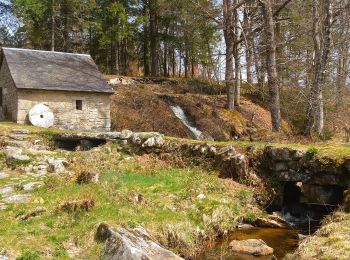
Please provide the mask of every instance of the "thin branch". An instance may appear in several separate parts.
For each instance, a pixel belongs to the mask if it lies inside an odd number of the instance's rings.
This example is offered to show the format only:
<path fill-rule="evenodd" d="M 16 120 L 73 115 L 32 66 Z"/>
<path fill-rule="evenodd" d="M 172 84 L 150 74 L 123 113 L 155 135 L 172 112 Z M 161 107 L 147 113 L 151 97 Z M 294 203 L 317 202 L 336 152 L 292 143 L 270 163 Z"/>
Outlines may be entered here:
<path fill-rule="evenodd" d="M 274 17 L 277 17 L 279 14 L 289 3 L 293 1 L 294 0 L 286 0 L 273 14 Z M 256 28 L 250 32 L 252 33 L 246 35 L 247 38 L 248 36 L 249 38 L 250 34 L 254 34 L 259 32 L 263 30 L 263 27 L 261 26 Z M 235 40 L 235 44 L 238 44 L 244 41 L 245 40 L 244 37 L 242 37 L 236 41 Z M 264 4 L 263 1 L 260 0 L 259 2 L 262 4 Z"/>
<path fill-rule="evenodd" d="M 190 0 L 191 3 L 194 4 L 197 9 L 198 10 L 203 13 L 206 17 L 214 21 L 219 27 L 223 27 L 223 22 L 219 19 L 218 19 L 212 14 L 204 7 L 195 0 Z"/>

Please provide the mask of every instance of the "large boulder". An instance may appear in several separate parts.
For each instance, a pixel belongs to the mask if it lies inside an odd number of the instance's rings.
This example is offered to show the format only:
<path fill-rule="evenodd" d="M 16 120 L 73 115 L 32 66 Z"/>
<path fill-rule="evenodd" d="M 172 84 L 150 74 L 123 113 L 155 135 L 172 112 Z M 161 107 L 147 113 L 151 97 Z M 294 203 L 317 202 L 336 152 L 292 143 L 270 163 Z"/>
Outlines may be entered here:
<path fill-rule="evenodd" d="M 15 163 L 13 162 L 25 162 L 30 161 L 30 157 L 22 154 L 23 150 L 21 148 L 11 147 L 6 147 L 5 151 L 6 161 L 8 165 L 11 165 Z"/>
<path fill-rule="evenodd" d="M 106 242 L 102 254 L 102 259 L 109 260 L 167 260 L 169 259 L 174 260 L 178 260 L 183 259 L 170 251 L 160 246 L 148 233 L 145 229 L 141 227 L 137 227 L 131 230 L 127 230 L 123 228 L 119 228 L 113 231 L 112 228 L 105 224 L 101 224 L 98 228 L 95 239 L 100 242 Z"/>
<path fill-rule="evenodd" d="M 68 164 L 68 163 L 65 159 L 61 159 L 49 158 L 47 159 L 48 167 L 48 171 L 52 173 L 64 173 L 66 171 L 65 166 L 69 165 Z"/>
<path fill-rule="evenodd" d="M 280 216 L 276 213 L 274 213 L 265 217 L 258 217 L 254 223 L 254 225 L 259 227 L 278 228 L 284 228 L 289 227 L 289 224 Z"/>
<path fill-rule="evenodd" d="M 165 141 L 163 137 L 164 136 L 155 136 L 148 138 L 142 145 L 142 147 L 147 148 L 158 148 L 162 147 L 165 143 Z"/>
<path fill-rule="evenodd" d="M 240 240 L 235 240 L 231 241 L 229 245 L 231 250 L 236 253 L 244 254 L 248 254 L 256 256 L 263 256 L 272 255 L 274 250 L 266 244 L 263 240 L 259 239 L 247 239 L 249 240 L 244 240 L 238 241 Z"/>

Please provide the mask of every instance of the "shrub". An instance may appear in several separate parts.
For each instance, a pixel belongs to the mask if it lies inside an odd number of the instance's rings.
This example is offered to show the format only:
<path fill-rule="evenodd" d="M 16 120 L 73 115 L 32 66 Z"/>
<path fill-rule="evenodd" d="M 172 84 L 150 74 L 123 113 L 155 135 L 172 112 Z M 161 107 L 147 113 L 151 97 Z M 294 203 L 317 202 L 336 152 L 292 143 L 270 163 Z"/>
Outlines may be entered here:
<path fill-rule="evenodd" d="M 54 257 L 67 257 L 69 256 L 67 250 L 63 247 L 60 247 L 56 248 L 53 254 Z"/>
<path fill-rule="evenodd" d="M 26 251 L 28 252 L 24 252 L 21 256 L 16 258 L 16 260 L 40 260 L 40 254 L 36 251 Z"/>
<path fill-rule="evenodd" d="M 308 157 L 312 158 L 317 155 L 318 151 L 315 147 L 312 147 L 308 149 L 306 153 Z"/>
<path fill-rule="evenodd" d="M 325 129 L 319 136 L 320 139 L 325 141 L 330 140 L 334 137 L 334 132 L 328 129 Z"/>

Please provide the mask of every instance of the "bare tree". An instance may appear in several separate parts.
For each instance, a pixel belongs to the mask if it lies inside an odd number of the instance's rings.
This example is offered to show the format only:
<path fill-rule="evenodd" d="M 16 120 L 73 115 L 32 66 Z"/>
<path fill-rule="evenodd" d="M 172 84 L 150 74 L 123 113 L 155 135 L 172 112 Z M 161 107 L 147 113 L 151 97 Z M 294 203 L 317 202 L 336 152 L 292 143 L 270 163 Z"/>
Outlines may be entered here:
<path fill-rule="evenodd" d="M 233 65 L 234 43 L 234 19 L 233 4 L 232 0 L 223 0 L 223 16 L 224 36 L 226 48 L 226 66 L 225 77 L 227 96 L 227 109 L 233 112 L 234 108 L 234 94 L 233 69 Z"/>
<path fill-rule="evenodd" d="M 330 50 L 331 38 L 332 12 L 332 4 L 331 0 L 322 0 L 324 1 L 313 0 L 313 30 L 314 52 L 313 77 L 309 101 L 309 105 L 307 113 L 307 122 L 305 132 L 308 136 L 315 130 L 318 134 L 322 133 L 324 126 L 324 111 L 323 88 L 323 84 L 325 79 L 326 67 Z"/>
<path fill-rule="evenodd" d="M 272 131 L 276 132 L 280 130 L 281 121 L 280 104 L 279 88 L 277 68 L 276 59 L 276 40 L 274 28 L 275 28 L 274 23 L 272 7 L 272 3 L 271 0 L 263 0 L 265 1 L 260 1 L 263 9 L 264 24 L 266 51 L 266 61 L 268 80 L 269 92 L 269 96 L 270 100 L 269 103 L 271 115 L 272 125 Z"/>

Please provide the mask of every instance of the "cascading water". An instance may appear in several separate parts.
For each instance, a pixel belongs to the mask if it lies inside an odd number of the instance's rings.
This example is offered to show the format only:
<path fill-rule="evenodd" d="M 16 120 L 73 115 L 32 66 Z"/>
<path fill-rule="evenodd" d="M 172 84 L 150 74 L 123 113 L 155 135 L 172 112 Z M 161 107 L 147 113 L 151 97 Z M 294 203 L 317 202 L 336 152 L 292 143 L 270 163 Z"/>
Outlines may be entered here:
<path fill-rule="evenodd" d="M 172 110 L 176 117 L 180 119 L 185 126 L 191 131 L 195 139 L 201 139 L 203 138 L 203 134 L 202 131 L 201 131 L 192 125 L 190 121 L 185 114 L 183 110 L 180 106 L 176 105 L 170 105 L 171 110 Z"/>

